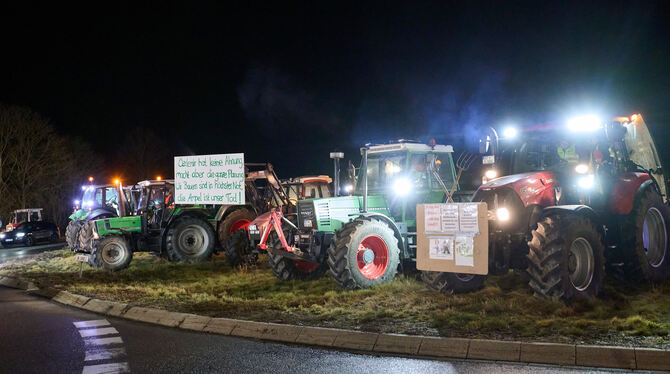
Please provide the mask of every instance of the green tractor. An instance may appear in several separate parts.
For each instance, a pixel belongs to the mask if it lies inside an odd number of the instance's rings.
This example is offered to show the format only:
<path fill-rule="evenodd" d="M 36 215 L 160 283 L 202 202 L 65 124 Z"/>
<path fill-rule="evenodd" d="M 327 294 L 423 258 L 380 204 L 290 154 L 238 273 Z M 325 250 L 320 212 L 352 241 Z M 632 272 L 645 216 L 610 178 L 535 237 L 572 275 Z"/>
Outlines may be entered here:
<path fill-rule="evenodd" d="M 338 177 L 334 185 L 335 197 L 307 199 L 298 202 L 297 214 L 284 216 L 280 211 L 272 211 L 257 218 L 249 227 L 250 247 L 267 251 L 273 272 L 280 280 L 307 279 L 316 277 L 329 269 L 336 283 L 344 289 L 366 288 L 391 281 L 401 266 L 404 270 L 415 269 L 416 247 L 416 205 L 423 203 L 440 203 L 451 199 L 458 189 L 458 178 L 452 157 L 453 149 L 451 145 L 435 145 L 433 140 L 430 145 L 407 141 L 399 141 L 391 144 L 377 145 L 367 145 L 361 149 L 362 159 L 360 168 L 351 170 L 356 182 L 352 196 L 339 196 Z M 338 161 L 334 175 L 338 175 Z"/>
<path fill-rule="evenodd" d="M 71 250 L 76 252 L 81 251 L 80 241 L 90 240 L 90 234 L 84 234 L 84 238 L 80 238 L 81 230 L 89 221 L 100 219 L 123 216 L 133 208 L 133 198 L 130 187 L 121 188 L 119 184 L 105 184 L 103 185 L 86 185 L 82 186 L 82 196 L 74 201 L 74 206 L 73 213 L 69 216 L 70 220 L 66 229 L 66 241 Z M 122 200 L 125 204 L 120 204 Z"/>
<path fill-rule="evenodd" d="M 217 210 L 215 206 L 190 206 L 174 205 L 174 182 L 170 180 L 152 180 L 138 183 L 141 191 L 135 211 L 130 214 L 91 221 L 91 240 L 84 244 L 90 252 L 88 261 L 89 265 L 115 271 L 124 269 L 131 263 L 133 251 L 147 251 L 163 254 L 171 261 L 197 262 L 210 258 L 217 244 L 217 238 L 215 233 Z"/>

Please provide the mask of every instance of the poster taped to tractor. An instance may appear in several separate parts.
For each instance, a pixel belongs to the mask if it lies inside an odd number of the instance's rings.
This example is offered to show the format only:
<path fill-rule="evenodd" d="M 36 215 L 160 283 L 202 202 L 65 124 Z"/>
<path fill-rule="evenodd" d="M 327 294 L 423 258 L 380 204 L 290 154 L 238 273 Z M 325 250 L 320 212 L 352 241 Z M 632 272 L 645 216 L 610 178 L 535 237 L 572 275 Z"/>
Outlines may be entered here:
<path fill-rule="evenodd" d="M 417 269 L 431 271 L 477 274 L 484 275 L 488 273 L 488 231 L 487 204 L 483 202 L 473 203 L 417 204 Z"/>
<path fill-rule="evenodd" d="M 175 192 L 175 204 L 212 204 L 217 205 L 224 204 L 241 205 L 245 204 L 245 187 L 244 154 L 240 153 L 231 154 L 180 156 L 174 158 Z"/>

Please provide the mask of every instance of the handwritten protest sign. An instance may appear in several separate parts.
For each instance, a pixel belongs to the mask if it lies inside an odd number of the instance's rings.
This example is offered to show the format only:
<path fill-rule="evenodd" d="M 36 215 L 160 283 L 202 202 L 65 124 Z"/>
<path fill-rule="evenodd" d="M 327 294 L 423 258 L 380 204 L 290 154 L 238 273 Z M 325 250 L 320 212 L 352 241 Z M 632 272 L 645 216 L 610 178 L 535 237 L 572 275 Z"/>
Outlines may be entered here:
<path fill-rule="evenodd" d="M 175 203 L 180 204 L 232 204 L 237 205 L 245 203 L 244 172 L 244 153 L 230 154 L 185 156 L 174 157 L 175 191 Z"/>

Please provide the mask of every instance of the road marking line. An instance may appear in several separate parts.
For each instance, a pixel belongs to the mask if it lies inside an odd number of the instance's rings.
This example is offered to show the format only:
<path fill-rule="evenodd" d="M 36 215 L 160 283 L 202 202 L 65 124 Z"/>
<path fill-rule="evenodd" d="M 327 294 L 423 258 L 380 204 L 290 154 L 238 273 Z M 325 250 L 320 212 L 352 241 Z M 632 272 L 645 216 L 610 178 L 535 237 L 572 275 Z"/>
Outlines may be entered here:
<path fill-rule="evenodd" d="M 126 353 L 125 349 L 122 347 L 118 348 L 112 348 L 96 350 L 87 350 L 85 353 L 85 361 L 90 361 L 107 360 L 119 357 L 125 355 Z"/>
<path fill-rule="evenodd" d="M 84 338 L 87 337 L 98 336 L 105 335 L 118 334 L 118 331 L 113 327 L 108 327 L 104 328 L 95 328 L 91 329 L 79 330 L 80 335 Z"/>
<path fill-rule="evenodd" d="M 122 362 L 124 363 L 120 363 L 102 364 L 96 365 L 84 366 L 82 374 L 101 374 L 126 373 L 130 373 L 129 366 L 127 362 Z"/>
<path fill-rule="evenodd" d="M 91 345 L 102 345 L 119 344 L 123 344 L 122 338 L 120 337 L 110 337 L 108 338 L 98 338 L 85 340 L 85 344 L 90 346 Z"/>
<path fill-rule="evenodd" d="M 93 320 L 87 321 L 73 322 L 76 328 L 84 328 L 89 327 L 106 326 L 111 324 L 106 320 L 104 319 L 102 320 Z"/>

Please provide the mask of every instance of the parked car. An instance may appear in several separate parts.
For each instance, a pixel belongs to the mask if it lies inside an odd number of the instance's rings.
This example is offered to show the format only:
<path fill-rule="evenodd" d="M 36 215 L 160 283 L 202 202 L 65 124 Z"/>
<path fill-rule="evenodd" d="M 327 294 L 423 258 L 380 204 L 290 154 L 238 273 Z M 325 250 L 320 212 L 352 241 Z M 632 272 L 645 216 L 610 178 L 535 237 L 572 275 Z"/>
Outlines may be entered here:
<path fill-rule="evenodd" d="M 55 224 L 45 221 L 38 221 L 34 222 L 24 222 L 18 225 L 14 230 L 6 232 L 0 233 L 0 243 L 5 247 L 19 244 L 20 245 L 31 246 L 40 241 L 44 241 L 57 242 L 59 239 L 59 232 L 58 228 Z"/>

